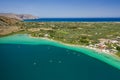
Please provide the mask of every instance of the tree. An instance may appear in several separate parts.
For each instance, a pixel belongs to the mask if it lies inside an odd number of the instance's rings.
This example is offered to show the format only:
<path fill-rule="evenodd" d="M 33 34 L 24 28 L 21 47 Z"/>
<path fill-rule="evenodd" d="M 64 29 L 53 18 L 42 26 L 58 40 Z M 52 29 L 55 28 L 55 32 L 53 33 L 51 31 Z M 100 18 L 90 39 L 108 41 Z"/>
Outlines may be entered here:
<path fill-rule="evenodd" d="M 116 48 L 120 53 L 120 46 L 117 46 Z"/>

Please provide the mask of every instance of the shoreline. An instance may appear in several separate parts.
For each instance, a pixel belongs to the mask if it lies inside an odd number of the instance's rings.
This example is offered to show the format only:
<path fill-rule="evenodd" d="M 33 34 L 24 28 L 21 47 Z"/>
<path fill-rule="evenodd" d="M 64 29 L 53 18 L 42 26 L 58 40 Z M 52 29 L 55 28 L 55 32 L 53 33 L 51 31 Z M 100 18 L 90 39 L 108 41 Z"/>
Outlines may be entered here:
<path fill-rule="evenodd" d="M 99 53 L 103 53 L 111 55 L 115 55 L 109 52 L 103 51 L 104 50 L 101 51 L 100 49 L 87 46 L 82 45 L 78 45 L 65 43 L 61 41 L 59 41 L 52 39 L 41 37 L 34 37 L 30 35 L 29 36 L 30 38 L 41 39 L 49 40 L 50 41 L 54 41 L 65 45 L 70 46 L 77 47 L 84 48 L 92 50 L 94 50 Z"/>
<path fill-rule="evenodd" d="M 18 35 L 13 35 L 1 38 L 0 39 L 0 45 L 1 43 L 5 44 L 3 43 L 18 44 L 27 44 L 38 45 L 40 44 L 47 45 L 45 44 L 50 45 L 63 48 L 69 49 L 75 51 L 80 52 L 84 54 L 94 58 L 98 60 L 108 64 L 120 70 L 120 58 L 119 58 L 113 54 L 107 53 L 107 54 L 103 52 L 100 52 L 100 50 L 95 48 L 85 47 L 87 46 L 76 45 L 64 43 L 63 42 L 51 39 L 42 37 L 33 37 L 29 34 L 16 34 Z"/>
<path fill-rule="evenodd" d="M 65 46 L 72 47 L 73 48 L 77 48 L 80 50 L 70 49 L 71 50 L 78 51 L 78 52 L 82 52 L 82 53 L 94 58 L 101 61 L 106 63 L 112 66 L 113 66 L 120 70 L 120 63 L 119 65 L 120 61 L 120 58 L 114 54 L 113 53 L 109 53 L 108 51 L 108 53 L 105 51 L 101 51 L 100 49 L 96 48 L 89 47 L 89 46 L 78 45 L 63 43 L 63 42 L 51 39 L 42 37 L 32 37 L 30 34 L 29 36 L 30 38 L 39 39 L 47 40 L 50 41 L 59 43 L 64 45 Z M 84 50 L 90 51 L 90 54 L 88 54 L 85 52 L 79 51 L 82 50 L 83 49 Z M 115 63 L 111 63 L 111 61 L 116 62 L 116 65 Z M 102 60 L 102 58 L 106 58 L 106 60 Z M 96 56 L 100 56 L 100 58 L 96 57 Z M 93 56 L 94 54 L 95 56 Z M 92 56 L 92 54 L 93 54 L 93 55 Z M 108 61 L 108 62 L 107 63 L 107 61 Z M 117 66 L 118 67 L 116 67 L 116 66 Z"/>

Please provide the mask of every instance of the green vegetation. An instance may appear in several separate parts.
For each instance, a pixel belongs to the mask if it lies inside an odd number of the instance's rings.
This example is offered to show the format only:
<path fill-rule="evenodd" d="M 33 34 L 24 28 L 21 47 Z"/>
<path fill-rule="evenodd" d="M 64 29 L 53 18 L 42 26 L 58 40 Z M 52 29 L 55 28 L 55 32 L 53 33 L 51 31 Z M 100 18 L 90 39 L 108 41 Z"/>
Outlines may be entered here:
<path fill-rule="evenodd" d="M 120 45 L 120 23 L 108 22 L 110 23 L 105 22 L 107 23 L 91 23 L 73 22 L 41 22 L 24 22 L 14 19 L 7 18 L 3 17 L 0 17 L 0 36 L 2 36 L 12 34 L 21 33 L 25 33 L 29 34 L 34 37 L 45 37 L 47 38 L 56 40 L 61 41 L 65 43 L 81 45 L 93 45 L 101 43 L 99 39 L 104 39 L 115 40 L 119 41 L 116 43 L 108 42 L 104 44 L 107 46 L 107 49 L 115 49 L 115 46 L 117 51 L 117 55 L 120 55 L 120 47 L 116 45 Z"/>
<path fill-rule="evenodd" d="M 50 35 L 49 38 L 58 40 L 62 41 L 61 40 L 68 43 L 79 44 L 84 44 L 95 43 L 99 42 L 98 39 L 103 38 L 108 39 L 112 39 L 118 37 L 116 36 L 120 36 L 119 32 L 120 28 L 120 23 L 74 23 L 76 22 L 68 23 L 36 23 L 30 22 L 26 24 L 25 23 L 26 31 L 27 31 L 33 36 L 34 34 L 37 37 L 43 37 L 45 34 L 49 34 Z M 34 32 L 28 31 L 29 30 L 27 29 L 31 29 L 33 28 L 37 28 L 35 29 L 44 28 L 44 29 L 42 29 L 36 31 L 32 31 Z M 44 30 L 47 29 L 49 29 L 50 28 L 53 30 Z"/>
<path fill-rule="evenodd" d="M 117 46 L 116 48 L 119 52 L 120 50 L 120 46 Z"/>
<path fill-rule="evenodd" d="M 116 53 L 120 58 L 120 46 L 117 46 L 116 49 L 119 51 Z"/>

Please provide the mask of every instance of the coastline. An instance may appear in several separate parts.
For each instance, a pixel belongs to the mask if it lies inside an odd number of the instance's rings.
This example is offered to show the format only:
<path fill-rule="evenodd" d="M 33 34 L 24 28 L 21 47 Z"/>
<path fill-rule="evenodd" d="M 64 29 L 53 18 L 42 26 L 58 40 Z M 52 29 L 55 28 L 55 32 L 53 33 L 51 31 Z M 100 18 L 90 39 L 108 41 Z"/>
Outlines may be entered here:
<path fill-rule="evenodd" d="M 104 50 L 101 51 L 100 49 L 87 46 L 81 45 L 68 44 L 61 41 L 59 41 L 52 39 L 41 37 L 34 37 L 30 35 L 29 36 L 30 38 L 41 39 L 49 40 L 50 41 L 54 41 L 65 45 L 70 46 L 77 47 L 84 48 L 92 50 L 94 50 L 99 53 L 103 53 L 111 55 L 115 55 L 109 52 L 103 51 Z"/>
<path fill-rule="evenodd" d="M 65 46 L 71 47 L 72 48 L 67 48 L 68 49 L 76 51 L 81 52 L 86 55 L 87 55 L 96 59 L 104 62 L 119 69 L 120 69 L 120 63 L 119 65 L 120 61 L 119 56 L 118 58 L 115 54 L 109 53 L 108 53 L 105 51 L 106 52 L 102 51 L 101 53 L 101 50 L 97 48 L 93 48 L 88 46 L 77 45 L 64 43 L 60 41 L 55 40 L 47 38 L 37 38 L 40 39 L 44 39 L 50 41 L 56 42 L 64 45 Z M 107 58 L 105 60 L 101 58 Z M 117 62 L 117 64 L 114 64 L 114 62 Z M 113 62 L 113 63 L 110 62 L 114 61 Z M 67 47 L 63 47 L 65 48 Z"/>
<path fill-rule="evenodd" d="M 120 58 L 114 54 L 113 53 L 107 52 L 106 51 L 102 51 L 99 49 L 98 48 L 93 48 L 88 46 L 83 46 L 83 45 L 74 45 L 74 44 L 67 44 L 67 43 L 64 43 L 60 41 L 54 40 L 53 39 L 45 38 L 45 37 L 33 37 L 31 35 L 29 35 L 30 38 L 34 38 L 34 39 L 43 39 L 43 40 L 48 40 L 48 41 L 57 42 L 57 43 L 63 44 L 64 46 L 72 47 L 71 50 L 75 50 L 75 51 L 81 52 L 88 55 L 89 56 L 97 59 L 102 61 L 117 68 L 120 69 L 120 64 L 118 64 L 119 66 L 116 67 L 117 64 L 114 65 L 113 64 L 111 64 L 111 62 L 107 62 L 108 60 L 105 61 L 105 60 L 101 59 L 101 58 L 96 58 L 97 57 L 86 53 L 86 52 L 82 51 L 82 48 L 84 50 L 90 51 L 92 53 L 96 55 L 97 54 L 97 56 L 101 56 L 107 59 L 111 59 L 112 61 L 115 61 L 115 62 L 120 62 Z M 78 48 L 78 50 L 76 50 L 74 48 Z M 65 48 L 66 48 L 66 47 Z M 80 51 L 81 50 L 81 51 Z M 110 63 L 110 64 L 109 63 Z"/>
<path fill-rule="evenodd" d="M 32 37 L 30 34 L 29 36 L 30 38 L 41 39 L 47 40 L 55 42 L 62 44 L 66 46 L 70 46 L 74 47 L 83 48 L 90 50 L 92 50 L 99 54 L 105 54 L 116 57 L 119 61 L 120 60 L 119 57 L 112 53 L 105 51 L 107 50 L 103 50 L 101 51 L 100 49 L 91 47 L 89 46 L 80 45 L 68 44 L 61 41 L 59 41 L 52 39 L 41 37 Z"/>
<path fill-rule="evenodd" d="M 91 48 L 86 46 L 76 45 L 64 43 L 60 41 L 52 40 L 54 39 L 44 38 L 32 37 L 31 35 L 27 34 L 18 34 L 9 36 L 1 38 L 0 39 L 0 44 L 3 43 L 3 44 L 6 43 L 13 44 L 11 43 L 18 44 L 31 44 L 40 45 L 38 44 L 46 45 L 44 44 L 60 47 L 65 48 L 76 51 L 81 52 L 86 55 L 90 56 L 94 58 L 104 62 L 119 69 L 120 71 L 120 59 L 116 56 L 114 54 L 108 53 L 107 54 L 103 52 L 100 52 L 100 50 L 96 48 Z"/>

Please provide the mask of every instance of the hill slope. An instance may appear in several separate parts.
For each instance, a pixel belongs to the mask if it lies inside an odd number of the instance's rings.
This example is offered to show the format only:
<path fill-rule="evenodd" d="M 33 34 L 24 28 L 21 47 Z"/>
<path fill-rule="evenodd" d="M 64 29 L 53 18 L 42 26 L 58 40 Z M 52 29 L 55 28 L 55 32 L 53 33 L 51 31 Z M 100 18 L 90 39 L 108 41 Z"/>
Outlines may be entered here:
<path fill-rule="evenodd" d="M 39 18 L 30 14 L 20 14 L 8 13 L 0 13 L 0 16 L 3 16 L 13 18 L 21 20 L 28 19 L 34 19 Z"/>
<path fill-rule="evenodd" d="M 9 34 L 13 32 L 16 32 L 20 30 L 20 26 L 18 25 L 23 24 L 19 21 L 21 20 L 16 19 L 3 16 L 0 16 L 0 35 L 4 35 Z"/>

